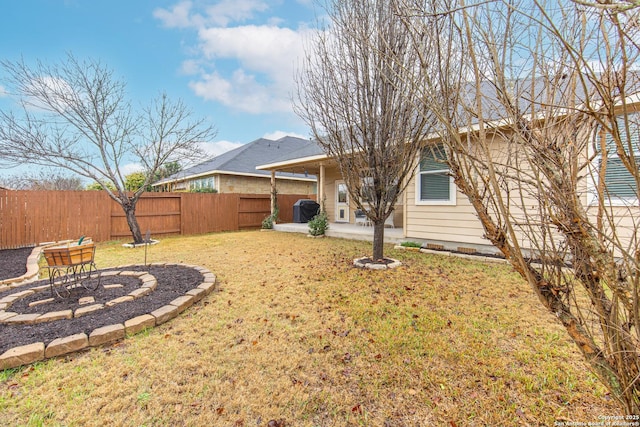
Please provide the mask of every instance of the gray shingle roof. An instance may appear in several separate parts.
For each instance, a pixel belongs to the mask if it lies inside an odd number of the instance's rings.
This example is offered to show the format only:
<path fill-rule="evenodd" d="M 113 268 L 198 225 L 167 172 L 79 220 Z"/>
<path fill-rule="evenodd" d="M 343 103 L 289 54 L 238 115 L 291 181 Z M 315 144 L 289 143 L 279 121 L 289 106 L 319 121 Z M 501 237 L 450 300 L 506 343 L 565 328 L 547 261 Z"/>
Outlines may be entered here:
<path fill-rule="evenodd" d="M 256 169 L 256 166 L 285 159 L 304 157 L 306 152 L 313 152 L 318 148 L 317 144 L 305 139 L 290 136 L 286 136 L 277 140 L 272 140 L 260 138 L 186 169 L 156 183 L 157 184 L 186 179 L 190 177 L 204 175 L 211 172 L 270 176 L 270 171 Z M 286 178 L 315 178 L 301 174 L 285 173 L 277 173 L 276 176 Z"/>

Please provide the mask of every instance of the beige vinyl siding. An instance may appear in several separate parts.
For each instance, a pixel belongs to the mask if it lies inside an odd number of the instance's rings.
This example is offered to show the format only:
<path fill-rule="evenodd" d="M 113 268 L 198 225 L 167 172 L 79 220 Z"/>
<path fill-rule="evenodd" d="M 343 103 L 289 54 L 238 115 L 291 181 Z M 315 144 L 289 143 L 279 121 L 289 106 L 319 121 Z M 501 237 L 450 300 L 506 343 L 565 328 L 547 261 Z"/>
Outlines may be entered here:
<path fill-rule="evenodd" d="M 442 241 L 464 244 L 485 245 L 490 243 L 482 237 L 484 233 L 480 222 L 475 215 L 475 211 L 463 194 L 456 192 L 456 205 L 416 205 L 416 173 L 407 187 L 406 207 L 406 217 L 405 232 L 408 239 L 412 238 L 425 240 Z"/>
<path fill-rule="evenodd" d="M 329 222 L 334 222 L 336 213 L 336 181 L 341 179 L 341 176 L 337 168 L 330 167 L 325 170 L 325 193 L 326 197 L 325 202 L 325 208 Z M 352 207 L 350 205 L 350 210 Z M 351 215 L 350 218 L 351 221 Z"/>
<path fill-rule="evenodd" d="M 408 239 L 412 238 L 438 242 L 447 242 L 447 247 L 454 249 L 458 246 L 463 246 L 467 245 L 492 247 L 491 243 L 484 237 L 484 230 L 481 223 L 477 217 L 475 210 L 465 195 L 456 190 L 455 204 L 451 205 L 443 204 L 430 204 L 417 201 L 417 182 L 419 170 L 417 159 L 412 179 L 407 188 L 406 207 L 407 212 L 406 217 L 405 233 Z M 506 162 L 510 152 L 503 140 L 495 139 L 491 148 L 491 154 L 494 158 Z M 522 210 L 514 203 L 511 207 L 511 213 L 515 219 L 524 217 Z M 532 198 L 528 198 L 523 201 L 530 214 L 538 203 Z M 530 240 L 520 233 L 519 242 L 526 248 L 530 246 Z M 518 199 L 516 203 L 522 203 Z"/>
<path fill-rule="evenodd" d="M 640 236 L 637 236 L 636 232 L 640 227 L 640 206 L 634 206 L 624 207 L 622 206 L 616 206 L 608 208 L 613 216 L 613 221 L 615 225 L 617 237 L 619 238 L 621 247 L 634 254 L 640 243 L 638 240 Z M 587 211 L 590 216 L 593 223 L 596 223 L 598 208 L 597 206 L 590 206 Z M 609 221 L 605 218 L 602 231 L 604 236 L 610 237 L 614 234 L 610 231 Z"/>

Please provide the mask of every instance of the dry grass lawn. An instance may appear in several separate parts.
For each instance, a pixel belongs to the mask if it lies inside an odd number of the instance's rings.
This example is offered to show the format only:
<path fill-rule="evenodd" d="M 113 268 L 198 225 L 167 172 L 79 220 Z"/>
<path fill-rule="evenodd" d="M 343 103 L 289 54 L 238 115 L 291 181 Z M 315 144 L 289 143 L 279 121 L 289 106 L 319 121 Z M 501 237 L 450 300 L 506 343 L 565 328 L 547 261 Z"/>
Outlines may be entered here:
<path fill-rule="evenodd" d="M 352 259 L 369 253 L 370 243 L 333 239 L 309 239 L 302 235 L 253 231 L 166 239 L 148 249 L 150 262 L 179 262 L 205 266 L 217 275 L 220 289 L 167 324 L 131 337 L 116 345 L 44 362 L 34 366 L 0 373 L 0 425 L 265 426 L 272 420 L 271 426 L 486 426 L 554 425 L 555 420 L 591 422 L 604 415 L 621 414 L 552 317 L 543 311 L 527 285 L 507 266 L 395 250 L 389 245 L 387 255 L 400 259 L 404 267 L 383 273 L 352 268 Z M 100 268 L 144 261 L 144 249 L 124 249 L 118 241 L 98 245 L 96 260 Z"/>

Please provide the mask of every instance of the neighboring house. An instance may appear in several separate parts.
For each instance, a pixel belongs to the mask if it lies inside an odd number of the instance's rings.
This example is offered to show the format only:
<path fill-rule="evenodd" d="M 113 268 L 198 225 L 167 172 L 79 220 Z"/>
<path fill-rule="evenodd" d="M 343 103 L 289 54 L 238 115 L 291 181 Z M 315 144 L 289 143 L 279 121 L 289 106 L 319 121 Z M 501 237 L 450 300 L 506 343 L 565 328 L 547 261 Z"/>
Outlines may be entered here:
<path fill-rule="evenodd" d="M 157 182 L 153 186 L 158 187 L 166 191 L 214 191 L 220 193 L 234 193 L 267 194 L 271 193 L 271 172 L 262 170 L 256 170 L 256 166 L 295 152 L 301 152 L 309 147 L 316 147 L 310 140 L 287 136 L 274 141 L 262 138 L 243 145 L 233 150 L 226 152 Z M 304 169 L 300 169 L 290 172 L 277 172 L 274 176 L 277 183 L 277 189 L 280 194 L 316 194 L 316 177 Z"/>
<path fill-rule="evenodd" d="M 446 168 L 434 158 L 439 150 L 424 149 L 420 158 L 415 160 L 415 171 L 394 212 L 394 227 L 402 227 L 403 235 L 406 239 L 441 246 L 446 249 L 473 248 L 486 253 L 495 253 L 496 249 L 484 237 L 484 230 L 473 207 L 465 195 L 458 191 Z M 312 150 L 310 149 L 298 156 L 291 155 L 272 162 L 265 162 L 257 167 L 261 170 L 282 171 L 305 170 L 318 176 L 318 199 L 323 205 L 331 222 L 356 224 L 355 203 L 350 201 L 335 160 L 323 153 L 318 145 Z M 633 180 L 615 160 L 610 158 L 606 177 L 607 185 L 617 193 L 608 201 L 615 207 L 617 199 L 622 205 L 638 206 L 637 191 Z M 635 137 L 632 145 L 639 151 L 635 154 L 640 155 L 640 124 L 634 131 Z M 593 206 L 592 192 L 584 191 L 584 202 L 586 206 Z M 494 141 L 496 150 L 500 152 L 502 143 L 497 137 Z M 629 212 L 618 214 L 623 220 Z M 437 146 L 438 142 L 435 138 L 430 147 Z M 603 134 L 598 134 L 598 138 L 607 137 Z"/>

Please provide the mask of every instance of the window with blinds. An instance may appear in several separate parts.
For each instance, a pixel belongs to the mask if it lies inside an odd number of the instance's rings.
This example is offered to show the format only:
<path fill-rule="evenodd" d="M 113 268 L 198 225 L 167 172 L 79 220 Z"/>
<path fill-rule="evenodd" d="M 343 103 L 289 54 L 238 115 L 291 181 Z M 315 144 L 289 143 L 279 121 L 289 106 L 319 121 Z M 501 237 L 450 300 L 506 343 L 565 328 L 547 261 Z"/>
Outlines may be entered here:
<path fill-rule="evenodd" d="M 444 162 L 446 159 L 446 153 L 442 145 L 427 147 L 423 149 L 418 170 L 416 194 L 418 204 L 455 204 L 455 188 L 447 166 Z"/>
<path fill-rule="evenodd" d="M 605 197 L 614 202 L 618 201 L 623 202 L 637 202 L 638 198 L 638 190 L 634 176 L 623 163 L 618 154 L 615 139 L 611 133 L 604 133 L 604 140 L 607 153 L 605 173 Z M 628 116 L 628 124 L 622 116 L 617 121 L 621 142 L 624 147 L 626 152 L 631 154 L 632 160 L 636 163 L 636 168 L 640 167 L 640 115 L 636 113 Z M 601 170 L 602 160 L 601 155 L 598 159 L 598 170 Z M 629 129 L 629 134 L 625 133 L 627 124 Z"/>

